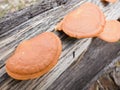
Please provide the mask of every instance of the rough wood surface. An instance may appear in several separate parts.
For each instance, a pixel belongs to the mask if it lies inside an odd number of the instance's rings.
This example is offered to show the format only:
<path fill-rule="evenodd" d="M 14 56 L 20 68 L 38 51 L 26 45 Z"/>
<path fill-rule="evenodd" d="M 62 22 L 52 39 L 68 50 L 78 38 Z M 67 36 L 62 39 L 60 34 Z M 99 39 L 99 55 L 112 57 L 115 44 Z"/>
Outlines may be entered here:
<path fill-rule="evenodd" d="M 90 81 L 94 78 L 96 78 L 94 77 L 99 75 L 97 74 L 101 74 L 101 71 L 110 64 L 113 60 L 114 59 L 119 56 L 118 52 L 120 51 L 120 43 L 107 43 L 103 41 L 98 39 L 94 39 L 88 50 L 85 54 L 84 57 L 80 60 L 79 60 L 70 67 L 49 87 L 49 90 L 65 90 L 63 89 L 68 90 L 80 90 L 84 89 L 87 84 L 89 84 Z"/>
<path fill-rule="evenodd" d="M 98 0 L 68 0 L 70 1 L 65 4 L 60 6 L 57 6 L 47 11 L 42 13 L 35 17 L 17 26 L 12 29 L 0 31 L 2 37 L 0 39 L 0 90 L 47 90 L 45 89 L 52 90 L 81 90 L 87 86 L 89 82 L 99 74 L 100 75 L 102 70 L 114 60 L 114 58 L 118 56 L 117 54 L 120 50 L 120 44 L 118 43 L 106 43 L 98 39 L 95 39 L 92 43 L 84 57 L 82 59 L 82 56 L 91 42 L 91 39 L 84 39 L 78 40 L 71 38 L 68 37 L 64 34 L 59 32 L 53 31 L 56 24 L 58 22 L 62 19 L 64 15 L 81 4 L 87 1 L 93 2 L 101 8 L 107 17 L 107 19 L 117 19 L 120 15 L 120 5 L 120 1 L 114 4 L 110 4 L 106 6 Z M 4 66 L 5 64 L 6 59 L 12 54 L 15 49 L 16 46 L 23 40 L 28 39 L 40 33 L 44 32 L 45 31 L 51 31 L 55 33 L 61 38 L 63 45 L 63 51 L 58 63 L 51 71 L 43 76 L 43 77 L 32 80 L 24 81 L 18 81 L 11 78 L 6 74 Z M 60 0 L 61 2 L 66 0 Z"/>
<path fill-rule="evenodd" d="M 0 37 L 2 37 L 6 35 L 7 34 L 3 34 L 6 32 L 11 29 L 12 29 L 17 26 L 28 20 L 37 15 L 41 13 L 49 10 L 59 6 L 66 3 L 68 1 L 64 0 L 40 0 L 37 4 L 33 5 L 22 10 L 18 11 L 14 13 L 12 13 L 0 19 Z"/>
<path fill-rule="evenodd" d="M 119 64 L 120 60 L 120 56 L 117 57 L 113 60 L 111 64 L 104 68 L 106 69 L 102 70 L 104 71 L 100 77 L 94 82 L 93 81 L 88 84 L 92 84 L 91 83 L 93 84 L 88 86 L 90 87 L 86 87 L 90 89 L 88 90 L 120 90 L 120 62 Z"/>
<path fill-rule="evenodd" d="M 86 50 L 89 45 L 91 41 L 91 39 L 86 39 L 78 40 L 71 38 L 67 37 L 65 34 L 61 33 L 54 32 L 60 36 L 61 40 L 63 40 L 63 51 L 59 61 L 55 68 L 47 74 L 40 78 L 34 79 L 36 80 L 22 81 L 18 81 L 11 78 L 6 74 L 4 66 L 5 64 L 6 59 L 11 55 L 17 45 L 23 40 L 28 39 L 42 32 L 49 31 L 53 31 L 56 24 L 62 17 L 72 9 L 76 7 L 73 6 L 77 4 L 78 3 L 73 0 L 71 0 L 71 2 L 65 6 L 60 6 L 45 12 L 26 22 L 14 28 L 9 30 L 4 33 L 5 36 L 0 38 L 0 68 L 1 66 L 0 72 L 0 76 L 1 78 L 0 83 L 1 81 L 0 89 L 4 90 L 5 89 L 13 90 L 14 89 L 21 89 L 23 90 L 27 88 L 29 90 L 34 88 L 39 85 L 40 88 L 41 86 L 41 90 L 44 90 L 66 70 L 82 53 Z M 73 52 L 76 51 L 76 55 L 73 59 Z M 31 82 L 31 86 L 30 84 Z M 22 88 L 21 86 L 22 84 Z"/>

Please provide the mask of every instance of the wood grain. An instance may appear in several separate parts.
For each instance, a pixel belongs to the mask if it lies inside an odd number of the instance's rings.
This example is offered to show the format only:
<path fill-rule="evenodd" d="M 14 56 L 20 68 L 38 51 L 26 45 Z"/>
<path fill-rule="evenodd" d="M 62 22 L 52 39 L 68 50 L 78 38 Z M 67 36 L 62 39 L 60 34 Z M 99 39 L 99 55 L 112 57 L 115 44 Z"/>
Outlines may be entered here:
<path fill-rule="evenodd" d="M 58 33 L 54 31 L 57 35 L 59 35 L 62 40 L 64 40 L 63 45 L 63 52 L 57 66 L 50 72 L 41 78 L 35 79 L 37 80 L 31 80 L 27 82 L 28 81 L 17 81 L 13 79 L 12 79 L 6 74 L 4 66 L 6 60 L 13 52 L 16 46 L 23 40 L 28 39 L 36 35 L 45 31 L 53 31 L 56 24 L 62 17 L 72 9 L 75 7 L 73 7 L 76 3 L 78 3 L 73 0 L 71 0 L 71 3 L 65 6 L 63 6 L 57 7 L 39 15 L 32 19 L 14 28 L 9 30 L 9 31 L 4 33 L 5 36 L 0 38 L 0 60 L 1 64 L 0 65 L 1 67 L 0 72 L 1 82 L 0 89 L 16 89 L 21 88 L 21 84 L 23 86 L 22 89 L 23 90 L 27 87 L 28 90 L 35 88 L 37 84 L 38 85 L 39 84 L 41 88 L 45 89 L 58 77 L 64 72 L 67 68 L 68 67 L 86 50 L 89 45 L 91 41 L 91 39 L 86 39 L 78 40 L 67 37 L 66 35 L 62 33 Z M 29 88 L 28 86 L 29 84 L 34 82 L 35 81 L 36 84 L 31 87 L 32 83 Z M 73 59 L 73 52 L 75 51 L 80 53 L 76 53 L 75 57 Z M 48 83 L 45 83 L 46 82 Z"/>
<path fill-rule="evenodd" d="M 120 90 L 120 86 L 119 81 L 120 81 L 119 76 L 120 67 L 118 66 L 117 65 L 117 64 L 120 60 L 120 54 L 118 51 L 118 57 L 117 57 L 113 60 L 111 64 L 110 64 L 101 71 L 102 73 L 102 75 L 99 74 L 100 76 L 95 82 L 94 79 L 87 85 L 86 89 L 91 90 L 97 90 L 95 89 L 102 90 L 100 89 L 105 90 Z M 92 86 L 91 84 L 92 82 Z"/>
<path fill-rule="evenodd" d="M 91 42 L 91 39 L 82 39 L 78 40 L 67 36 L 63 33 L 54 31 L 54 28 L 56 24 L 57 23 L 70 11 L 87 1 L 92 2 L 99 6 L 103 11 L 108 19 L 117 19 L 120 15 L 120 5 L 120 1 L 114 4 L 110 4 L 106 6 L 98 0 L 70 0 L 66 3 L 62 5 L 62 1 L 66 1 L 64 0 L 60 0 L 59 5 L 57 6 L 53 7 L 56 2 L 50 6 L 55 8 L 53 8 L 49 10 L 46 11 L 29 20 L 19 25 L 14 27 L 13 29 L 6 30 L 2 32 L 1 30 L 0 47 L 0 90 L 47 90 L 45 89 L 52 90 L 74 90 L 74 88 L 77 90 L 81 90 L 86 87 L 87 84 L 96 76 L 100 75 L 102 73 L 100 73 L 106 66 L 110 64 L 115 57 L 117 57 L 117 53 L 118 53 L 120 49 L 120 45 L 117 43 L 106 43 L 98 39 L 95 39 L 91 45 L 89 49 L 83 58 L 82 57 Z M 12 54 L 18 44 L 22 41 L 33 37 L 45 31 L 51 31 L 55 33 L 61 38 L 63 46 L 63 51 L 58 63 L 51 71 L 40 78 L 34 79 L 35 80 L 22 81 L 18 81 L 11 78 L 6 74 L 5 67 L 4 67 L 6 59 Z"/>
<path fill-rule="evenodd" d="M 98 74 L 102 74 L 101 71 L 111 63 L 112 63 L 113 59 L 114 59 L 119 56 L 118 53 L 120 50 L 120 43 L 107 43 L 99 39 L 94 39 L 88 50 L 85 54 L 83 58 L 80 60 L 79 60 L 71 66 L 56 80 L 49 88 L 49 90 L 80 90 L 84 89 L 87 84 L 89 84 L 90 81 L 97 76 L 98 78 Z"/>
<path fill-rule="evenodd" d="M 31 5 L 31 6 L 19 11 L 9 14 L 4 17 L 0 19 L 0 37 L 2 37 L 6 35 L 7 34 L 3 34 L 6 32 L 11 29 L 12 29 L 17 26 L 30 19 L 38 15 L 39 14 L 54 8 L 66 3 L 68 1 L 62 0 L 57 1 L 59 0 L 40 0 L 37 4 L 33 5 Z"/>

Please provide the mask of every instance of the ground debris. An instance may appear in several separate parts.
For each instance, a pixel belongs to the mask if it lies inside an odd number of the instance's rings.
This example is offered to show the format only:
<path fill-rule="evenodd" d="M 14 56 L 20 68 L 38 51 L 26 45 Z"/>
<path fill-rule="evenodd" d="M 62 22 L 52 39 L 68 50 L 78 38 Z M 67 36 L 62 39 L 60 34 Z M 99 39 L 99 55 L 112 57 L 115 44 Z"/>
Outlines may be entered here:
<path fill-rule="evenodd" d="M 101 76 L 99 77 L 97 81 L 96 81 L 90 86 L 89 90 L 120 90 L 120 60 L 118 60 L 114 65 L 113 67 L 115 68 L 110 68 L 110 69 L 106 71 L 108 72 L 106 72 Z"/>

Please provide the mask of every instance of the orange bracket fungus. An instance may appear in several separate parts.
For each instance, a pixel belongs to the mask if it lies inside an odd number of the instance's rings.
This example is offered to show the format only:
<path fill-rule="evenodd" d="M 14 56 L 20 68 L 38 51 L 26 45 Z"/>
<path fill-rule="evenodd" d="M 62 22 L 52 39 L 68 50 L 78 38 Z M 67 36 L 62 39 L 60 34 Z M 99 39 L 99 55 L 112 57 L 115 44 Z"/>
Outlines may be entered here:
<path fill-rule="evenodd" d="M 6 70 L 9 75 L 15 79 L 22 80 L 26 80 L 36 78 L 40 76 L 41 76 L 46 73 L 52 68 L 56 65 L 57 62 L 61 52 L 62 47 L 60 39 L 53 33 L 51 32 L 45 32 L 29 40 L 24 41 L 18 45 L 17 49 L 16 50 L 12 56 L 7 60 L 6 65 Z"/>
<path fill-rule="evenodd" d="M 94 37 L 96 36 L 103 31 L 103 28 L 105 23 L 105 19 L 104 15 L 100 9 L 94 4 L 88 2 L 86 3 L 81 5 L 81 6 L 67 14 L 61 22 L 57 24 L 56 29 L 57 30 L 61 30 L 71 37 L 78 38 L 78 39 L 81 38 L 85 38 Z"/>
<path fill-rule="evenodd" d="M 120 22 L 119 22 L 116 20 L 110 20 L 106 21 L 106 22 L 103 32 L 98 35 L 99 38 L 105 41 L 110 42 L 116 42 L 120 40 Z"/>

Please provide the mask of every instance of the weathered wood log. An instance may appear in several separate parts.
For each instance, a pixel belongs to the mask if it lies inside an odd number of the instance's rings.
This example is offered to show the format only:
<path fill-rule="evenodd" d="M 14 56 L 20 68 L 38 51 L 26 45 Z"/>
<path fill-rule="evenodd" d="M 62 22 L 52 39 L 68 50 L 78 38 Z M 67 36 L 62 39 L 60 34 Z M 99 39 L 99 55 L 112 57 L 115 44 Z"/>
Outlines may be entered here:
<path fill-rule="evenodd" d="M 51 10 L 41 14 L 30 20 L 18 26 L 13 29 L 9 30 L 9 31 L 4 33 L 5 35 L 5 37 L 0 38 L 0 57 L 1 67 L 0 71 L 1 83 L 2 81 L 0 89 L 5 89 L 4 84 L 6 87 L 7 82 L 9 82 L 9 81 L 8 79 L 9 79 L 13 80 L 10 82 L 13 82 L 17 84 L 18 81 L 14 80 L 7 76 L 5 70 L 4 66 L 6 58 L 8 58 L 14 50 L 15 48 L 19 43 L 20 42 L 25 39 L 28 39 L 38 34 L 47 30 L 48 31 L 53 31 L 56 23 L 67 13 L 72 9 L 75 7 L 73 7 L 76 3 L 78 3 L 73 0 L 70 1 L 72 2 L 64 7 L 64 6 L 57 7 Z M 56 79 L 68 66 L 80 56 L 82 52 L 84 52 L 87 48 L 91 41 L 91 39 L 76 40 L 71 38 L 69 38 L 65 35 L 64 34 L 60 34 L 60 37 L 63 41 L 64 39 L 63 46 L 63 52 L 60 61 L 58 62 L 58 66 L 50 73 L 46 74 L 46 77 L 40 78 L 40 82 L 45 82 L 49 81 L 46 85 L 42 85 L 42 83 L 40 84 L 44 87 L 42 88 L 47 88 L 51 82 L 52 81 L 48 79 L 50 79 Z M 73 58 L 73 52 L 76 51 L 81 53 L 77 53 L 74 59 Z M 27 84 L 23 87 L 23 90 L 26 86 L 27 88 Z M 11 88 L 11 84 L 9 88 L 8 86 L 7 89 L 9 89 Z M 33 80 L 31 80 L 28 83 L 33 82 Z M 47 77 L 51 77 L 52 78 L 47 79 Z M 67 58 L 70 59 L 70 61 L 67 60 Z M 20 83 L 23 84 L 24 81 Z M 12 88 L 17 88 L 13 86 Z M 41 79 L 45 79 L 44 81 Z M 63 67 L 64 65 L 66 67 Z M 53 83 L 54 80 L 52 80 Z M 10 32 L 9 34 L 7 33 Z M 65 59 L 66 57 L 66 60 L 63 59 Z M 61 69 L 62 66 L 63 68 Z M 45 86 L 48 85 L 47 87 Z M 59 75 L 56 75 L 57 74 Z M 5 84 L 4 83 L 5 81 Z M 34 86 L 33 87 L 34 89 Z"/>
<path fill-rule="evenodd" d="M 94 39 L 88 50 L 85 54 L 83 58 L 80 61 L 80 59 L 71 66 L 56 80 L 49 88 L 49 90 L 54 90 L 52 89 L 59 90 L 57 89 L 62 90 L 80 90 L 84 89 L 87 84 L 89 84 L 90 81 L 94 78 L 96 78 L 94 77 L 99 75 L 97 74 L 102 74 L 101 71 L 111 63 L 113 59 L 114 59 L 119 56 L 118 53 L 120 50 L 120 43 L 107 43 L 101 40 L 97 39 Z"/>
<path fill-rule="evenodd" d="M 91 42 L 91 39 L 85 39 L 77 40 L 69 37 L 62 33 L 59 33 L 55 31 L 54 30 L 55 25 L 62 19 L 65 14 L 77 7 L 81 4 L 87 1 L 87 0 L 69 0 L 69 3 L 67 3 L 61 6 L 56 7 L 52 9 L 42 13 L 39 15 L 19 25 L 12 29 L 10 29 L 1 34 L 1 35 L 5 36 L 0 38 L 0 79 L 1 77 L 0 84 L 0 90 L 34 90 L 32 89 L 39 90 L 44 90 L 48 89 L 55 90 L 60 90 L 65 89 L 67 90 L 72 89 L 81 90 L 86 87 L 87 84 L 96 76 L 100 75 L 102 73 L 100 73 L 106 66 L 110 64 L 115 57 L 117 57 L 117 53 L 119 52 L 120 48 L 120 47 L 119 43 L 109 44 L 111 43 L 106 43 L 98 39 L 95 39 L 89 48 L 89 49 L 83 58 L 82 57 L 82 55 L 86 50 Z M 24 81 L 18 81 L 11 78 L 6 74 L 4 65 L 6 60 L 13 52 L 18 44 L 22 41 L 29 38 L 46 31 L 51 31 L 55 33 L 61 38 L 63 45 L 63 50 L 62 54 L 58 63 L 50 72 L 46 74 L 42 77 L 32 80 Z M 104 12 L 107 17 L 107 19 L 117 19 L 120 15 L 119 10 L 120 12 L 120 2 L 113 4 L 109 4 L 108 6 L 104 6 L 99 0 L 89 0 L 89 1 L 94 3 L 98 5 Z M 81 59 L 81 57 L 82 58 L 82 62 Z"/>
<path fill-rule="evenodd" d="M 36 4 L 31 6 L 24 9 L 10 14 L 0 19 L 0 37 L 2 37 L 6 35 L 6 34 L 3 33 L 10 31 L 9 30 L 17 26 L 30 19 L 33 17 L 34 17 L 41 13 L 49 10 L 59 6 L 66 3 L 68 1 L 64 0 L 41 0 Z"/>

